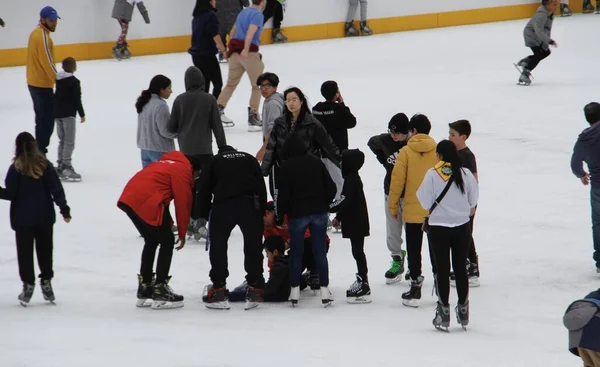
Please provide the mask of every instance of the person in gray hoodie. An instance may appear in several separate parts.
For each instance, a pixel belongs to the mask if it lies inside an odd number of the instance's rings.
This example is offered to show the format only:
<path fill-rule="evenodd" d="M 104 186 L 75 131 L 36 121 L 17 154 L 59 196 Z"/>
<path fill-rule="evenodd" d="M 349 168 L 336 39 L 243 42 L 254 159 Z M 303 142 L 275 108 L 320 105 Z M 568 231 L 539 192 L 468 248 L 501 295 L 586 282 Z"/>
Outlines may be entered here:
<path fill-rule="evenodd" d="M 594 249 L 593 258 L 595 262 L 597 273 L 600 273 L 600 103 L 593 102 L 588 104 L 584 108 L 584 112 L 586 120 L 591 126 L 583 131 L 579 136 L 573 150 L 571 161 L 571 168 L 574 175 L 581 180 L 582 184 L 586 186 L 591 183 L 591 193 L 590 191 L 592 212 L 591 217 L 592 221 L 593 241 Z M 586 172 L 583 167 L 584 161 L 587 165 L 590 172 Z"/>
<path fill-rule="evenodd" d="M 564 315 L 563 320 L 564 325 L 569 331 L 569 351 L 582 359 L 584 366 L 600 366 L 600 289 L 590 293 L 583 299 L 577 300 L 570 304 Z"/>
<path fill-rule="evenodd" d="M 257 84 L 261 91 L 262 96 L 265 98 L 263 105 L 262 118 L 263 145 L 255 157 L 260 161 L 262 161 L 271 130 L 274 124 L 276 119 L 282 115 L 285 108 L 283 95 L 277 91 L 279 83 L 279 77 L 273 73 L 268 72 L 259 76 L 257 80 Z"/>
<path fill-rule="evenodd" d="M 117 20 L 121 28 L 121 33 L 112 51 L 113 57 L 119 59 L 131 57 L 131 53 L 128 49 L 126 39 L 128 32 L 129 24 L 132 20 L 134 5 L 136 5 L 142 16 L 146 24 L 150 24 L 150 20 L 148 12 L 143 2 L 144 1 L 130 0 L 115 0 L 112 12 L 112 18 Z"/>
<path fill-rule="evenodd" d="M 205 81 L 202 72 L 196 66 L 190 66 L 185 73 L 185 85 L 186 91 L 175 99 L 172 109 L 170 120 L 167 127 L 169 132 L 177 135 L 180 150 L 183 154 L 190 155 L 198 155 L 213 154 L 212 145 L 212 135 L 214 135 L 219 149 L 226 145 L 226 137 L 220 117 L 216 100 L 214 96 L 204 91 Z"/>
<path fill-rule="evenodd" d="M 542 4 L 538 9 L 536 13 L 527 24 L 524 30 L 524 35 L 525 45 L 533 50 L 533 55 L 527 57 L 521 60 L 516 64 L 517 68 L 521 71 L 521 75 L 519 79 L 519 84 L 527 85 L 531 84 L 531 72 L 536 68 L 540 61 L 548 57 L 551 53 L 549 47 L 551 45 L 555 47 L 557 46 L 556 42 L 551 38 L 551 33 L 553 22 L 553 15 L 559 6 L 559 0 L 542 0 Z"/>

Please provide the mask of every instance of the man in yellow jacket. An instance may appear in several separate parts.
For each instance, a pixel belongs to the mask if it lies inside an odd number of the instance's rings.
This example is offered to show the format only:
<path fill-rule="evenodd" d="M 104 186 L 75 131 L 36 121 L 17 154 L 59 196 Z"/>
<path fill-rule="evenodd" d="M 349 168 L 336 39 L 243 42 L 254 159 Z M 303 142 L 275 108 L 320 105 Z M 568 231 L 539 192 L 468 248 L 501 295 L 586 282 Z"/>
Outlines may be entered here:
<path fill-rule="evenodd" d="M 421 297 L 421 287 L 424 279 L 421 275 L 421 253 L 423 237 L 422 225 L 425 218 L 428 214 L 427 210 L 423 209 L 417 197 L 416 193 L 422 182 L 427 171 L 437 163 L 436 142 L 428 135 L 431 129 L 431 123 L 425 115 L 417 114 L 410 119 L 409 130 L 412 135 L 406 146 L 401 149 L 398 155 L 392 174 L 388 200 L 387 204 L 391 215 L 398 219 L 399 203 L 403 192 L 403 219 L 405 223 L 406 243 L 409 273 L 412 280 L 411 290 L 402 295 L 404 305 L 418 308 L 418 303 Z M 434 265 L 433 258 L 431 257 L 433 267 Z"/>
<path fill-rule="evenodd" d="M 54 8 L 47 6 L 42 9 L 40 13 L 40 22 L 38 26 L 30 35 L 28 44 L 27 61 L 27 83 L 33 101 L 35 116 L 35 134 L 39 150 L 45 155 L 54 129 L 54 87 L 57 75 L 57 71 L 54 59 L 54 48 L 50 33 L 56 31 L 57 21 L 60 18 Z"/>

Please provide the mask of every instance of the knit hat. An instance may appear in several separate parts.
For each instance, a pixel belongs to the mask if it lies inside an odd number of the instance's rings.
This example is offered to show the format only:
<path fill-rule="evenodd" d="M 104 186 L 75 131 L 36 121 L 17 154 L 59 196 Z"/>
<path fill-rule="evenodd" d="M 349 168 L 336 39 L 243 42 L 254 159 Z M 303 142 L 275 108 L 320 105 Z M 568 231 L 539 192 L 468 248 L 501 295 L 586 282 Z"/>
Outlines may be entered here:
<path fill-rule="evenodd" d="M 338 84 L 334 81 L 327 81 L 322 84 L 321 89 L 321 93 L 324 98 L 328 101 L 329 101 L 333 100 L 339 90 Z"/>
<path fill-rule="evenodd" d="M 408 129 L 409 121 L 407 116 L 403 113 L 398 113 L 392 117 L 388 124 L 388 130 L 391 132 L 399 134 L 408 134 Z"/>

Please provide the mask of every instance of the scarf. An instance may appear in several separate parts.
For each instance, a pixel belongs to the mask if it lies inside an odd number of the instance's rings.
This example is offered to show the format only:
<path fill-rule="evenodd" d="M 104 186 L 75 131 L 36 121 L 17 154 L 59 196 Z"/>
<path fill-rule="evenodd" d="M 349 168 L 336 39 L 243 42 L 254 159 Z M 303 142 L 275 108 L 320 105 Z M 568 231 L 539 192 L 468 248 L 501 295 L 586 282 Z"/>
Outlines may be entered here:
<path fill-rule="evenodd" d="M 445 182 L 447 182 L 452 176 L 452 168 L 451 164 L 443 161 L 439 161 L 434 167 L 435 170 L 438 174 L 443 180 Z"/>

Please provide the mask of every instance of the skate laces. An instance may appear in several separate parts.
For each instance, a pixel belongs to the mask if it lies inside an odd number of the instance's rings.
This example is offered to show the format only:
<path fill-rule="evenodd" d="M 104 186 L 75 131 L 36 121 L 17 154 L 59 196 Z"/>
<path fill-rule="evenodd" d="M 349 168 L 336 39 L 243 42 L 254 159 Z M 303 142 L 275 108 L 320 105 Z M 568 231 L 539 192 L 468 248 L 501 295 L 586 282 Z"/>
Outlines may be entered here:
<path fill-rule="evenodd" d="M 356 292 L 360 290 L 362 288 L 362 284 L 364 284 L 357 279 L 352 285 L 351 285 L 349 290 L 352 292 Z"/>
<path fill-rule="evenodd" d="M 401 268 L 401 261 L 393 260 L 392 259 L 390 271 L 393 273 L 399 273 Z"/>

